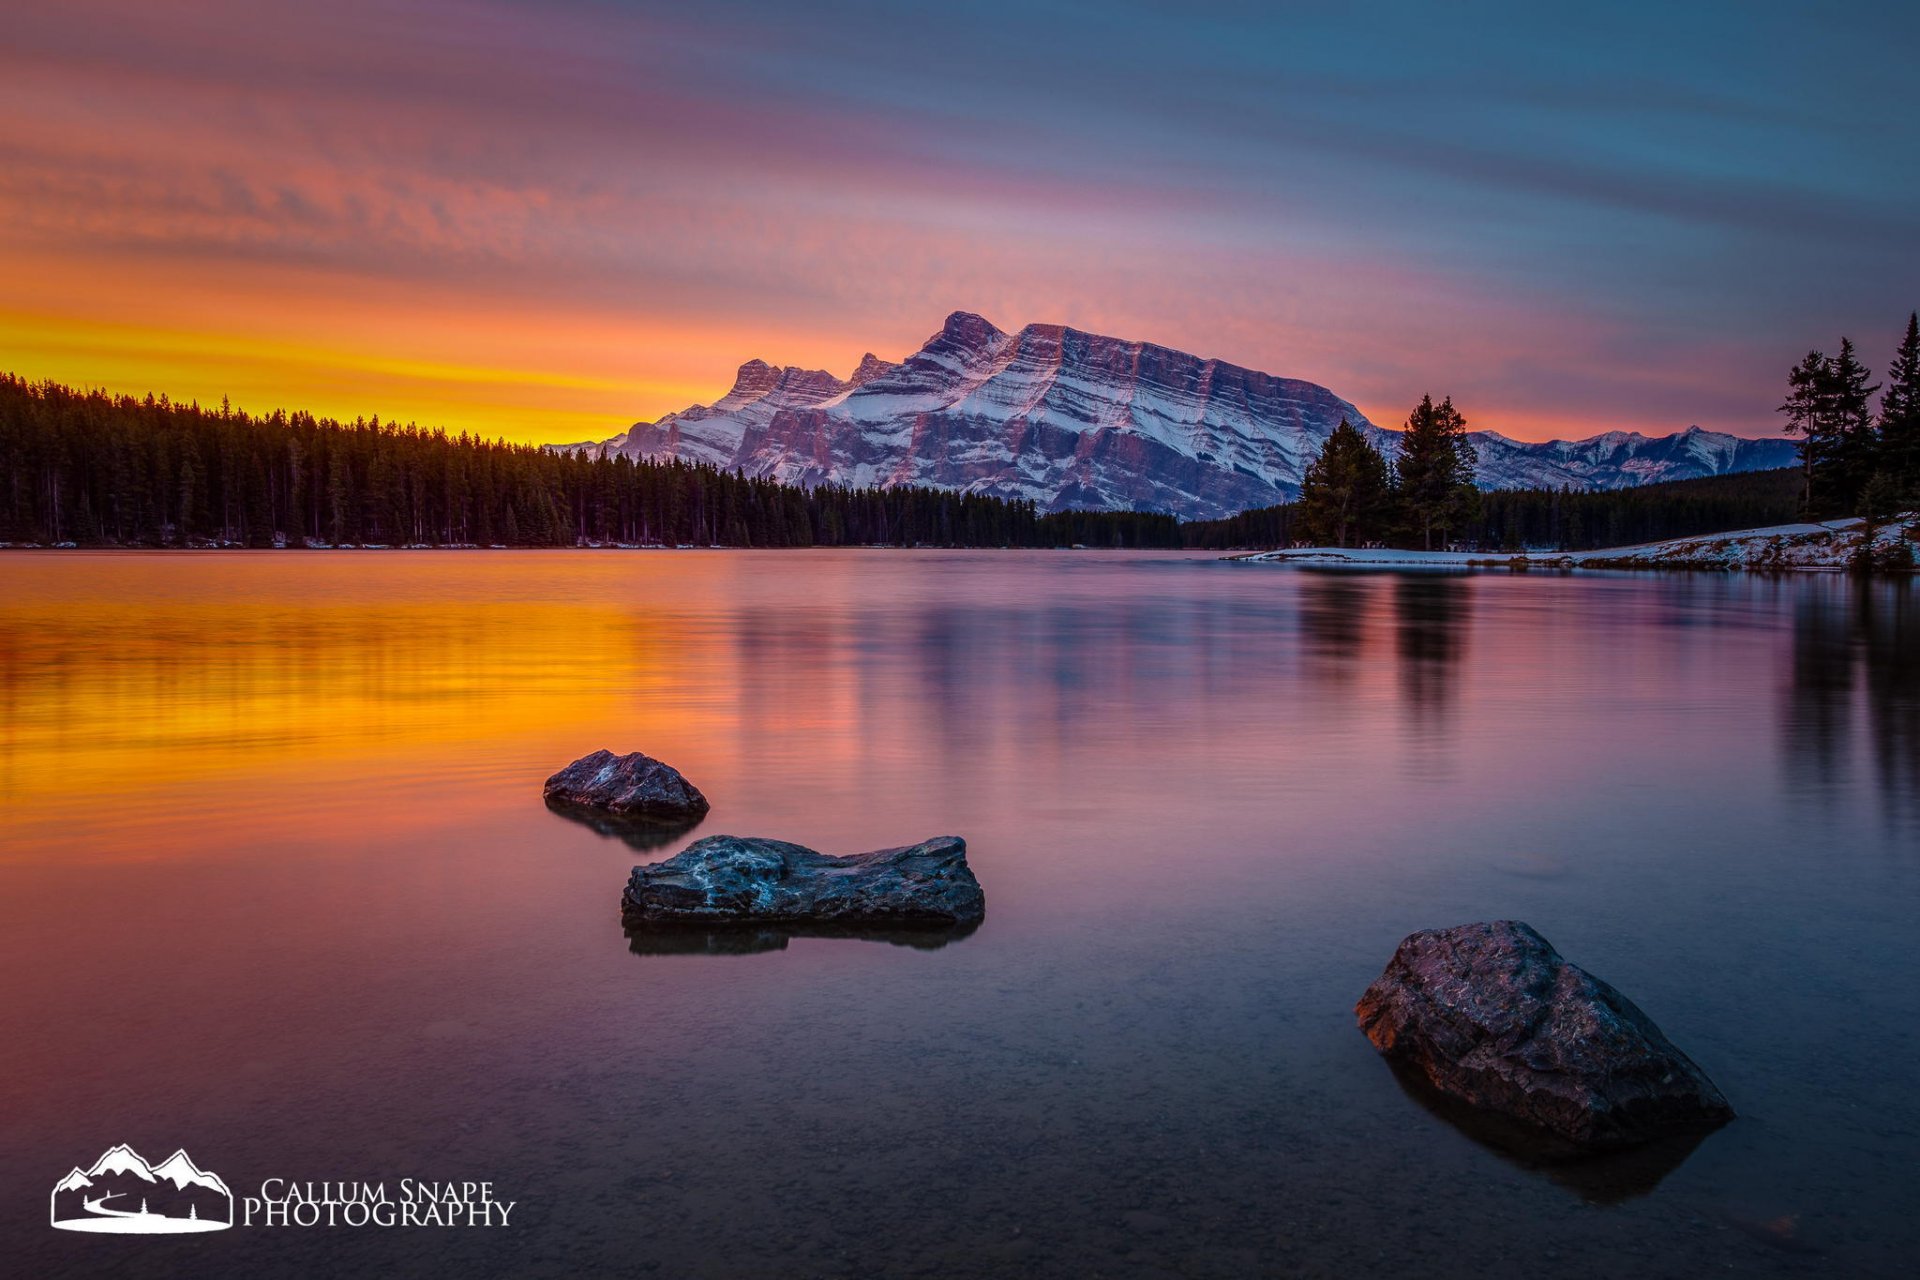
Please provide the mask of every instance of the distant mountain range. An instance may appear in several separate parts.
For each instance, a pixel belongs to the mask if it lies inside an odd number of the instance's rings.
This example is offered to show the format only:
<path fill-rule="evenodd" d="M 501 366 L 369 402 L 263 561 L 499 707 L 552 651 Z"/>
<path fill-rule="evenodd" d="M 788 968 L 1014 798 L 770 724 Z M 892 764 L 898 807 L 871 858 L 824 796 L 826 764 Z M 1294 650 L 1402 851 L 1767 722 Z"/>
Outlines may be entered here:
<path fill-rule="evenodd" d="M 605 442 L 553 447 L 644 459 L 696 461 L 796 485 L 919 485 L 1033 500 L 1042 510 L 1127 509 L 1168 512 L 1186 519 L 1216 518 L 1294 498 L 1304 472 L 1342 417 L 1361 428 L 1391 456 L 1401 433 L 1371 425 L 1354 405 L 1323 387 L 1145 343 L 1100 336 L 1057 325 L 1030 325 L 1011 335 L 971 312 L 955 312 L 917 352 L 895 364 L 868 353 L 849 378 L 754 360 L 741 366 L 733 388 L 718 401 L 639 424 Z M 1604 489 L 1793 465 L 1797 449 L 1786 439 L 1751 440 L 1692 427 L 1663 437 L 1616 431 L 1579 441 L 1521 442 L 1485 431 L 1471 433 L 1482 488 L 1559 486 Z"/>

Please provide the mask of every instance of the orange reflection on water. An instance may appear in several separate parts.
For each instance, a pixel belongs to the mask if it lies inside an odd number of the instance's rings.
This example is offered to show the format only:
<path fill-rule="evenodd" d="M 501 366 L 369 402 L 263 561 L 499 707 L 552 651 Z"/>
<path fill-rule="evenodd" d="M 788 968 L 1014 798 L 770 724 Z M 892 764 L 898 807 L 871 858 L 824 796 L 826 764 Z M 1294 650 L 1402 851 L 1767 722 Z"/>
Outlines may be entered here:
<path fill-rule="evenodd" d="M 391 557 L 383 562 L 375 592 L 351 557 L 194 556 L 190 575 L 172 558 L 52 555 L 11 558 L 4 567 L 7 591 L 0 617 L 0 796 L 8 810 L 8 857 L 33 857 L 55 835 L 63 858 L 81 849 L 109 855 L 123 815 L 138 815 L 141 853 L 155 853 L 155 833 L 180 828 L 217 801 L 227 823 L 254 809 L 281 826 L 287 814 L 383 806 L 382 827 L 405 826 L 408 811 L 422 812 L 423 781 L 458 758 L 464 772 L 499 772 L 508 761 L 471 759 L 486 744 L 553 741 L 560 756 L 608 733 L 609 685 L 616 686 L 622 731 L 654 742 L 676 736 L 667 688 L 696 686 L 716 655 L 683 626 L 649 625 L 644 610 L 600 599 L 499 598 L 471 576 L 472 559 Z M 499 789 L 466 785 L 457 792 L 462 810 L 487 805 Z"/>

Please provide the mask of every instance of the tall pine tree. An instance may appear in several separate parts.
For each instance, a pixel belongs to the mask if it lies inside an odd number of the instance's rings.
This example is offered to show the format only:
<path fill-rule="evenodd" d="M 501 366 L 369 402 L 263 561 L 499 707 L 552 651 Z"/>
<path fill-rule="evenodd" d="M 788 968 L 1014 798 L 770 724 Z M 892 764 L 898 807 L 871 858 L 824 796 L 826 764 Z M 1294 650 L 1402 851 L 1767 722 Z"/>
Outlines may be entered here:
<path fill-rule="evenodd" d="M 1802 507 L 1808 514 L 1819 510 L 1824 504 L 1832 467 L 1838 454 L 1838 441 L 1830 408 L 1832 377 L 1830 360 L 1818 350 L 1812 350 L 1789 371 L 1789 394 L 1778 410 L 1787 420 L 1783 432 L 1799 437 L 1803 479 Z"/>
<path fill-rule="evenodd" d="M 1885 474 L 1901 501 L 1910 503 L 1920 499 L 1920 313 L 1911 313 L 1904 337 L 1888 370 L 1888 379 L 1880 408 L 1879 435 L 1880 471 Z"/>
<path fill-rule="evenodd" d="M 1449 532 L 1465 525 L 1474 512 L 1477 493 L 1473 486 L 1476 456 L 1466 436 L 1466 421 L 1447 398 L 1437 407 L 1426 394 L 1407 419 L 1396 467 L 1398 497 L 1412 533 L 1416 534 L 1423 549 L 1432 550 L 1436 532 L 1444 545 Z"/>
<path fill-rule="evenodd" d="M 1877 463 L 1879 439 L 1871 401 L 1879 386 L 1868 384 L 1869 371 L 1859 360 L 1850 339 L 1842 338 L 1839 352 L 1830 363 L 1831 385 L 1830 400 L 1836 444 L 1834 484 L 1839 509 L 1853 514 Z"/>
<path fill-rule="evenodd" d="M 1385 461 L 1366 439 L 1343 418 L 1302 480 L 1299 522 L 1304 536 L 1317 543 L 1344 547 L 1377 539 L 1386 532 L 1392 520 L 1393 494 Z"/>

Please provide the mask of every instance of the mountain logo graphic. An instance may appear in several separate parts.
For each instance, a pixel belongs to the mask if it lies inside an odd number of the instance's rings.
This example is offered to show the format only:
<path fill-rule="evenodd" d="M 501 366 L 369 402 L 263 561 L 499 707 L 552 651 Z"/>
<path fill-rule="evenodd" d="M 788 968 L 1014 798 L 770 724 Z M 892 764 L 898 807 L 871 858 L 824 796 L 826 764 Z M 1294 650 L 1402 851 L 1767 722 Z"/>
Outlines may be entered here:
<path fill-rule="evenodd" d="M 223 1230 L 233 1225 L 233 1196 L 222 1178 L 199 1168 L 182 1148 L 158 1165 L 151 1165 L 124 1143 L 110 1148 L 85 1172 L 77 1167 L 57 1182 L 51 1196 L 51 1226 L 62 1230 L 127 1234 L 160 1234 Z"/>

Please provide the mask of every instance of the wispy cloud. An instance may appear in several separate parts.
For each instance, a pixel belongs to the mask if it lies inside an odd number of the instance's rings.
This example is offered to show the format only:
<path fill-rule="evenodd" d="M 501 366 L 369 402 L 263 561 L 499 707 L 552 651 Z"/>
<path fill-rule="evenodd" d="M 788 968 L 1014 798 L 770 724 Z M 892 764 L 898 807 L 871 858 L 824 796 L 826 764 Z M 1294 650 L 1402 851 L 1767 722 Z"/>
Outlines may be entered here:
<path fill-rule="evenodd" d="M 1843 328 L 1875 343 L 1916 300 L 1920 157 L 1900 99 L 1917 20 L 1903 7 L 1808 26 L 1788 11 L 1621 6 L 1582 15 L 1401 4 L 1371 6 L 1364 21 L 1317 6 L 757 4 L 260 3 L 74 3 L 9 12 L 0 69 L 0 268 L 9 282 L 6 360 L 24 371 L 216 398 L 222 392 L 571 439 L 716 394 L 747 356 L 843 368 L 865 349 L 903 353 L 954 307 L 1119 332 L 1326 383 L 1389 422 L 1424 390 L 1451 391 L 1486 425 L 1521 437 L 1626 426 L 1768 431 L 1784 363 Z"/>

